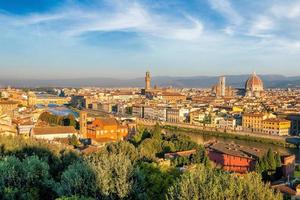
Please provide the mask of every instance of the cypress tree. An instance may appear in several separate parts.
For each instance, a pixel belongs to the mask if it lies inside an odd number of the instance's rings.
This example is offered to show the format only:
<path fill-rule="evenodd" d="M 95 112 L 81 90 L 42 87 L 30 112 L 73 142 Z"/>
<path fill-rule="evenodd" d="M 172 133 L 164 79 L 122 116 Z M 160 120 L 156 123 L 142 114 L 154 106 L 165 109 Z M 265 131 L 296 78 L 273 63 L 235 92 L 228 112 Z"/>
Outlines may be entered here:
<path fill-rule="evenodd" d="M 263 170 L 263 165 L 262 167 L 263 161 L 262 163 L 262 158 L 258 158 L 260 159 L 256 162 L 255 169 L 255 171 L 260 174 L 261 174 Z"/>
<path fill-rule="evenodd" d="M 276 163 L 276 167 L 278 168 L 282 166 L 281 158 L 278 152 L 275 157 Z"/>
<path fill-rule="evenodd" d="M 276 162 L 274 154 L 272 150 L 270 148 L 267 153 L 267 159 L 269 170 L 276 170 Z"/>

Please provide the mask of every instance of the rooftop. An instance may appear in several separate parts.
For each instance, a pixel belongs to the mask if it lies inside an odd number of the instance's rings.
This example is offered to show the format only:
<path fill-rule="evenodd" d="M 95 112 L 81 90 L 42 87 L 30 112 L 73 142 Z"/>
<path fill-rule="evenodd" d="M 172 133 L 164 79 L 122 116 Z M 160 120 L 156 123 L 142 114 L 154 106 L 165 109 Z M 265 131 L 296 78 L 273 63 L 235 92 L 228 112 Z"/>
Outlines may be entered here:
<path fill-rule="evenodd" d="M 37 127 L 33 128 L 33 131 L 34 135 L 38 135 L 53 134 L 66 134 L 70 133 L 75 134 L 77 133 L 76 129 L 72 126 L 60 126 L 58 127 Z"/>
<path fill-rule="evenodd" d="M 229 143 L 217 142 L 212 144 L 207 148 L 210 150 L 218 151 L 218 152 L 234 156 L 236 156 L 250 159 L 254 159 L 263 156 L 266 152 L 265 150 L 252 147 L 244 146 L 233 143 Z"/>

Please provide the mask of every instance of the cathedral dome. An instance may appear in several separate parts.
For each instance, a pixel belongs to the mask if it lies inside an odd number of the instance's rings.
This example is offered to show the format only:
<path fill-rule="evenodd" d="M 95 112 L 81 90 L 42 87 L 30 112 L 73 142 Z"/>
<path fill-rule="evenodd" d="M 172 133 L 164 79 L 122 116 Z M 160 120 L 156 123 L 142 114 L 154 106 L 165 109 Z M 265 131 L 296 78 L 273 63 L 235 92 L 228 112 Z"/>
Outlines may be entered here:
<path fill-rule="evenodd" d="M 246 82 L 245 87 L 246 91 L 258 92 L 263 91 L 263 82 L 260 77 L 255 74 L 257 73 L 253 73 Z"/>

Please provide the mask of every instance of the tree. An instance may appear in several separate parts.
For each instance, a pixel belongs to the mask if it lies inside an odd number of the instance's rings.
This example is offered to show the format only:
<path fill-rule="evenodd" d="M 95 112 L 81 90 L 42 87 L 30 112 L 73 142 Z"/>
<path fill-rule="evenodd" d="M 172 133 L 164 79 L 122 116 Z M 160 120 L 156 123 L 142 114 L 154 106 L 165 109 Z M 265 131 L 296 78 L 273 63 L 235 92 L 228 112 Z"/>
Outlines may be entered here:
<path fill-rule="evenodd" d="M 151 137 L 151 136 L 150 132 L 146 129 L 140 129 L 142 130 L 138 130 L 136 134 L 130 139 L 130 141 L 133 145 L 137 146 L 144 140 Z"/>
<path fill-rule="evenodd" d="M 267 153 L 267 157 L 268 167 L 269 170 L 276 170 L 276 162 L 274 154 L 272 150 L 270 148 Z"/>
<path fill-rule="evenodd" d="M 204 148 L 199 146 L 196 150 L 196 153 L 191 155 L 191 159 L 190 157 L 191 163 L 195 164 L 199 164 L 202 163 L 206 166 L 208 167 L 210 166 L 210 162 L 205 152 L 205 149 Z"/>
<path fill-rule="evenodd" d="M 112 154 L 121 154 L 131 160 L 132 164 L 133 163 L 139 158 L 139 156 L 138 152 L 134 145 L 126 141 L 121 141 L 123 142 L 111 143 L 106 146 L 106 149 L 107 153 Z"/>
<path fill-rule="evenodd" d="M 141 157 L 142 157 L 148 160 L 152 161 L 156 161 L 157 159 L 157 154 L 161 152 L 162 152 L 161 144 L 161 140 L 152 138 L 147 138 L 139 145 L 139 149 L 138 147 Z"/>
<path fill-rule="evenodd" d="M 64 119 L 65 123 L 65 126 L 74 126 L 72 127 L 76 128 L 76 121 L 74 115 L 70 114 Z"/>
<path fill-rule="evenodd" d="M 137 167 L 134 171 L 133 199 L 150 200 L 154 199 L 161 200 L 165 199 L 165 192 L 176 180 L 176 178 L 180 175 L 179 171 L 174 168 L 170 168 L 164 169 L 160 168 L 157 164 L 153 163 L 148 163 L 144 162 L 137 166 Z"/>
<path fill-rule="evenodd" d="M 161 144 L 163 152 L 162 152 L 163 154 L 173 152 L 177 151 L 176 150 L 174 143 L 170 141 L 165 141 L 164 139 Z"/>
<path fill-rule="evenodd" d="M 79 147 L 79 142 L 76 136 L 76 135 L 73 134 L 72 136 L 68 138 L 69 142 L 69 144 L 75 147 L 75 148 Z"/>
<path fill-rule="evenodd" d="M 196 149 L 198 148 L 198 144 L 194 142 L 188 137 L 184 135 L 174 134 L 173 135 L 165 137 L 164 140 L 171 141 L 174 145 L 176 150 L 174 151 L 182 151 Z"/>
<path fill-rule="evenodd" d="M 282 165 L 281 158 L 278 152 L 275 157 L 276 167 L 276 168 L 280 168 Z"/>
<path fill-rule="evenodd" d="M 96 184 L 99 189 L 101 199 L 123 199 L 128 198 L 130 194 L 132 189 L 132 182 L 133 166 L 131 162 L 127 157 L 122 154 L 109 154 L 104 151 L 93 155 L 88 159 L 89 164 L 93 169 L 95 173 L 96 180 Z"/>
<path fill-rule="evenodd" d="M 95 174 L 91 168 L 90 167 L 90 166 L 83 162 L 77 162 L 69 166 L 67 170 L 63 172 L 60 183 L 56 189 L 57 193 L 61 196 L 79 196 L 96 197 L 97 187 L 95 176 Z"/>
<path fill-rule="evenodd" d="M 4 199 L 42 199 L 40 198 L 48 199 L 52 199 L 55 192 L 51 189 L 54 187 L 54 183 L 49 174 L 49 167 L 47 163 L 41 160 L 36 156 L 29 156 L 22 160 L 14 156 L 10 156 L 0 159 L 0 196 Z"/>
<path fill-rule="evenodd" d="M 227 173 L 217 169 L 207 168 L 203 165 L 199 165 L 194 171 L 184 173 L 179 180 L 174 183 L 168 190 L 166 197 L 169 200 L 211 200 L 220 199 L 233 200 L 237 199 L 254 200 L 281 200 L 282 198 L 281 194 L 276 193 L 265 184 L 261 181 L 261 177 L 255 173 L 249 173 L 242 177 L 231 175 Z"/>
<path fill-rule="evenodd" d="M 72 196 L 70 197 L 62 197 L 55 199 L 58 200 L 92 200 L 95 198 L 84 197 Z"/>
<path fill-rule="evenodd" d="M 160 139 L 161 137 L 162 132 L 161 129 L 160 125 L 157 123 L 156 123 L 152 131 L 151 132 L 151 137 L 156 139 Z"/>
<path fill-rule="evenodd" d="M 261 174 L 264 170 L 265 167 L 263 165 L 262 158 L 259 158 L 255 165 L 255 172 L 258 172 L 256 173 Z"/>

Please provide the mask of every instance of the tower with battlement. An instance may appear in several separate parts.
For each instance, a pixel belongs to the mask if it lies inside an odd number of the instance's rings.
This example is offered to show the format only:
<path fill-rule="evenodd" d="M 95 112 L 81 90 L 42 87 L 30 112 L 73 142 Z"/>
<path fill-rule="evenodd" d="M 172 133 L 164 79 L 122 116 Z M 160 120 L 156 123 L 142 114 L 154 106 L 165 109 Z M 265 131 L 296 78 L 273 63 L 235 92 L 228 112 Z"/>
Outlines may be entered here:
<path fill-rule="evenodd" d="M 148 71 L 146 72 L 145 81 L 145 90 L 147 90 L 151 89 L 151 81 L 150 72 Z"/>

